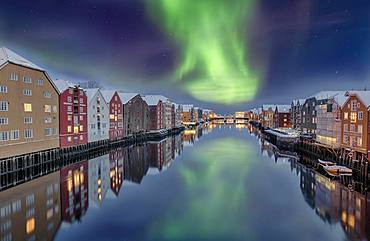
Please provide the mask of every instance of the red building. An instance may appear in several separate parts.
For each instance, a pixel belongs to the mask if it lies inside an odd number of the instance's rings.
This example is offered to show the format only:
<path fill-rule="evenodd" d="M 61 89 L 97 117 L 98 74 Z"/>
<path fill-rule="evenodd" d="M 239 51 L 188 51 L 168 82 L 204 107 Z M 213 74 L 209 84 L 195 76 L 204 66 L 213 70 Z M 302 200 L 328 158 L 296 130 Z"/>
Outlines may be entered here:
<path fill-rule="evenodd" d="M 150 130 L 157 130 L 164 129 L 165 127 L 165 106 L 163 101 L 159 95 L 148 95 L 142 97 L 148 105 L 149 106 L 150 118 Z"/>
<path fill-rule="evenodd" d="M 109 138 L 110 140 L 114 140 L 119 139 L 123 137 L 123 107 L 122 102 L 117 91 L 105 90 L 101 91 L 101 92 L 107 103 L 109 103 Z"/>
<path fill-rule="evenodd" d="M 175 128 L 176 124 L 176 108 L 175 104 L 172 104 L 171 109 L 171 128 Z"/>
<path fill-rule="evenodd" d="M 80 220 L 81 218 L 86 212 L 88 208 L 88 162 L 86 159 L 85 161 L 65 167 L 60 170 L 61 190 L 61 200 L 62 220 L 72 223 L 77 220 Z"/>
<path fill-rule="evenodd" d="M 290 128 L 292 127 L 290 115 L 290 105 L 276 105 L 276 107 L 274 115 L 274 128 Z"/>
<path fill-rule="evenodd" d="M 113 193 L 117 196 L 118 196 L 123 183 L 123 173 L 124 175 L 123 166 L 123 150 L 120 148 L 118 148 L 114 150 L 111 150 L 109 154 L 110 168 L 110 187 Z"/>
<path fill-rule="evenodd" d="M 87 97 L 85 91 L 77 85 L 67 81 L 63 80 L 58 80 L 54 82 L 60 92 L 59 101 L 59 114 L 60 124 L 59 128 L 60 140 L 60 147 L 69 147 L 79 145 L 87 144 L 88 140 L 87 115 Z M 45 119 L 45 123 L 49 120 Z"/>

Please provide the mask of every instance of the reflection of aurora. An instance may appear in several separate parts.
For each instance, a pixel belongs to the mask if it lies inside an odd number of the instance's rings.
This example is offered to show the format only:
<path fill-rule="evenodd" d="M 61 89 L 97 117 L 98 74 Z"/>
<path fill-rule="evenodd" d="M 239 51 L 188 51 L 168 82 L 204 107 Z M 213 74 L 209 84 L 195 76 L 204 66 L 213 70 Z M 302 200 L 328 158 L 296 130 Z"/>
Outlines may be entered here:
<path fill-rule="evenodd" d="M 176 74 L 175 79 L 181 80 L 184 87 L 192 96 L 200 100 L 226 104 L 232 104 L 247 101 L 253 99 L 256 94 L 258 86 L 258 81 L 247 61 L 248 50 L 246 49 L 247 43 L 245 36 L 245 32 L 247 28 L 247 19 L 252 11 L 253 0 L 204 0 L 200 1 L 180 0 L 160 0 L 156 1 L 146 0 L 153 18 L 160 23 L 163 28 L 178 42 L 182 50 L 182 54 Z"/>
<path fill-rule="evenodd" d="M 183 167 L 180 170 L 185 187 L 172 206 L 168 207 L 168 213 L 164 214 L 162 219 L 152 226 L 150 237 L 156 237 L 163 240 L 214 239 L 233 238 L 240 238 L 245 237 L 247 230 L 248 213 L 246 209 L 248 200 L 247 197 L 245 179 L 248 172 L 252 160 L 255 160 L 254 155 L 246 142 L 242 140 L 232 139 L 219 139 L 209 143 L 200 150 L 194 151 L 193 161 L 185 162 Z"/>

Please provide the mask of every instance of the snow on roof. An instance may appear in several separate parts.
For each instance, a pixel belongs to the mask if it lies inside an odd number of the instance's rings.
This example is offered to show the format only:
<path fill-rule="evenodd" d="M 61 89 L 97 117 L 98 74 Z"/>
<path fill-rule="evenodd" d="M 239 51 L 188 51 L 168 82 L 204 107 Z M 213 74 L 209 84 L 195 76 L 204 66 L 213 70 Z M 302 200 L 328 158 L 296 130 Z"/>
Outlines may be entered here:
<path fill-rule="evenodd" d="M 297 99 L 293 100 L 293 105 L 295 106 L 299 104 L 301 105 L 305 103 L 306 99 Z"/>
<path fill-rule="evenodd" d="M 332 98 L 337 95 L 343 93 L 344 95 L 345 91 L 321 91 L 307 98 L 316 98 L 316 100 L 321 100 L 325 99 Z"/>
<path fill-rule="evenodd" d="M 266 105 L 262 105 L 262 110 L 265 111 L 270 109 L 271 107 L 272 111 L 275 111 L 276 107 L 276 105 L 270 104 L 269 104 L 264 104 Z"/>
<path fill-rule="evenodd" d="M 5 47 L 1 47 L 0 50 L 0 66 L 8 62 L 30 68 L 42 71 L 46 71 L 44 69 L 40 67 L 28 60 L 12 51 Z"/>
<path fill-rule="evenodd" d="M 194 106 L 189 104 L 185 104 L 187 105 L 183 105 L 183 111 L 185 112 L 189 112 L 192 108 L 193 110 Z"/>
<path fill-rule="evenodd" d="M 347 92 L 351 95 L 355 95 L 354 94 L 359 97 L 359 98 L 368 108 L 370 105 L 370 91 L 349 91 Z M 349 97 L 346 97 L 346 101 L 347 99 Z M 345 102 L 344 100 L 344 102 L 343 105 Z"/>
<path fill-rule="evenodd" d="M 85 89 L 86 95 L 88 100 L 92 99 L 99 90 L 98 88 L 93 88 L 91 89 Z"/>
<path fill-rule="evenodd" d="M 289 111 L 291 107 L 290 105 L 276 105 L 276 106 L 278 113 L 289 113 Z"/>
<path fill-rule="evenodd" d="M 55 85 L 59 91 L 61 93 L 70 88 L 75 88 L 77 85 L 69 81 L 61 79 L 53 81 Z"/>
<path fill-rule="evenodd" d="M 127 93 L 119 92 L 118 94 L 123 104 L 125 104 L 131 100 L 133 98 L 138 95 L 140 94 L 136 93 Z"/>
<path fill-rule="evenodd" d="M 106 101 L 106 102 L 110 102 L 112 98 L 116 92 L 115 90 L 101 90 L 101 92 L 103 96 Z"/>
<path fill-rule="evenodd" d="M 168 98 L 162 95 L 145 95 L 141 97 L 143 98 L 141 99 L 144 99 L 147 103 L 150 106 L 157 105 L 159 101 L 165 102 L 170 99 L 168 99 Z"/>

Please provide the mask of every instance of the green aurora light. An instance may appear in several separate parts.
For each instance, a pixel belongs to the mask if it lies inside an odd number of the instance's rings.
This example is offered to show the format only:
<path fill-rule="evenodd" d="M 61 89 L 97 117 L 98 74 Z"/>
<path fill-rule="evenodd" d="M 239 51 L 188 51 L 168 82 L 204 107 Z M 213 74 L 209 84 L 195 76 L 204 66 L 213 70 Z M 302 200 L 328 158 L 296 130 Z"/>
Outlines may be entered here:
<path fill-rule="evenodd" d="M 248 51 L 246 37 L 246 32 L 248 24 L 247 20 L 253 9 L 253 0 L 198 0 L 194 1 L 188 0 L 146 0 L 151 15 L 169 35 L 173 36 L 175 40 L 179 45 L 182 51 L 180 59 L 174 78 L 181 83 L 182 87 L 197 100 L 226 104 L 232 104 L 250 101 L 255 97 L 259 84 L 259 80 L 249 65 L 247 58 Z"/>

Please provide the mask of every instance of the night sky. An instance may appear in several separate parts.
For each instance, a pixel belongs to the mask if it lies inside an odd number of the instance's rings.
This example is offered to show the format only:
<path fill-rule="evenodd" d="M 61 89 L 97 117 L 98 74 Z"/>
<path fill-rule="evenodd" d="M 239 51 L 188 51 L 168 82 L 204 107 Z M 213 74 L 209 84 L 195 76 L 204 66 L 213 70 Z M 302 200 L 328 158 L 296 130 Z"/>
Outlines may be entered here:
<path fill-rule="evenodd" d="M 321 90 L 370 89 L 370 0 L 139 0 L 71 0 L 28 1 L 2 0 L 0 8 L 0 45 L 5 46 L 33 61 L 46 69 L 53 78 L 64 78 L 77 82 L 91 80 L 99 81 L 105 88 L 118 88 L 125 91 L 136 91 L 141 93 L 166 95 L 178 103 L 191 103 L 220 112 L 232 112 L 236 110 L 245 110 L 263 103 L 290 103 L 293 98 L 309 96 Z"/>

